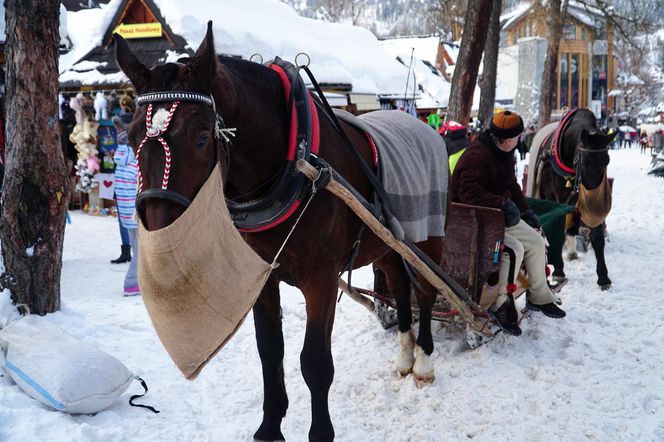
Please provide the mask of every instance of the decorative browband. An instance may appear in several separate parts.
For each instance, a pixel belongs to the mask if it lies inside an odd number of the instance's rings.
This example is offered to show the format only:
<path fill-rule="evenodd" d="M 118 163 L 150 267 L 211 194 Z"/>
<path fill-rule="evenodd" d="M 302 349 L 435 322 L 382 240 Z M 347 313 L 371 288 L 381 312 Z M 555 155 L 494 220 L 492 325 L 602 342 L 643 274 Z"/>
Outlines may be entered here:
<path fill-rule="evenodd" d="M 136 101 L 137 105 L 139 106 L 151 103 L 180 101 L 187 102 L 197 102 L 206 104 L 212 107 L 214 107 L 213 101 L 210 96 L 193 92 L 188 92 L 170 91 L 168 92 L 156 92 L 139 95 Z"/>

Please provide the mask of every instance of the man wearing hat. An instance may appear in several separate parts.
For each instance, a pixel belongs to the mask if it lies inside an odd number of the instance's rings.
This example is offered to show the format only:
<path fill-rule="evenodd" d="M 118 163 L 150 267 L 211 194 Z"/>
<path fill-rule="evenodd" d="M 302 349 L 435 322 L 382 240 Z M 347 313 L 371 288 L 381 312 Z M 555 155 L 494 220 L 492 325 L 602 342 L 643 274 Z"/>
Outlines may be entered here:
<path fill-rule="evenodd" d="M 562 318 L 566 313 L 556 305 L 557 298 L 548 286 L 546 274 L 546 259 L 545 240 L 538 231 L 540 225 L 536 214 L 529 207 L 516 178 L 514 151 L 524 127 L 521 117 L 514 112 L 504 111 L 495 114 L 490 123 L 489 129 L 482 132 L 478 138 L 460 157 L 450 181 L 450 197 L 452 201 L 469 204 L 501 209 L 505 218 L 505 233 L 504 244 L 506 249 L 501 255 L 501 263 L 499 275 L 499 295 L 489 309 L 492 315 L 506 333 L 517 336 L 522 333 L 518 323 L 518 317 L 512 294 L 515 289 L 514 282 L 514 269 L 518 270 L 524 261 L 528 273 L 529 285 L 527 303 L 528 308 L 539 311 L 552 318 Z"/>

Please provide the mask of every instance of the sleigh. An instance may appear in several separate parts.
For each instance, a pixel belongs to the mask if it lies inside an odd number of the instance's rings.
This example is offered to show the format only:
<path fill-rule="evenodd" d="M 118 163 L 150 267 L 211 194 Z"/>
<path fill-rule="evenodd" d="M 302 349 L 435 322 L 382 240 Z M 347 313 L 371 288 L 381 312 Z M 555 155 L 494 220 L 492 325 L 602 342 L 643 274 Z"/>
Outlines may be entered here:
<path fill-rule="evenodd" d="M 413 270 L 423 275 L 436 289 L 439 295 L 432 314 L 432 319 L 461 325 L 465 323 L 469 346 L 479 345 L 486 337 L 494 336 L 497 330 L 487 312 L 488 308 L 498 296 L 498 285 L 500 262 L 500 252 L 505 233 L 504 214 L 498 209 L 455 203 L 448 204 L 441 268 L 448 279 L 444 279 L 432 272 L 430 267 L 431 263 L 426 263 L 404 243 L 397 240 L 367 209 L 367 204 L 354 192 L 335 180 L 333 171 L 326 188 L 346 203 L 384 242 L 397 251 Z M 388 328 L 396 323 L 395 300 L 388 292 L 385 275 L 374 266 L 374 290 L 348 286 L 341 278 L 339 282 L 341 290 L 354 300 L 376 314 L 383 327 Z M 513 294 L 516 300 L 528 290 L 528 281 L 522 268 L 515 279 L 516 290 Z M 298 168 L 311 179 L 317 179 L 319 172 L 306 163 L 298 163 Z M 553 292 L 558 292 L 565 283 L 552 285 Z M 521 319 L 528 312 L 524 309 L 521 313 Z"/>

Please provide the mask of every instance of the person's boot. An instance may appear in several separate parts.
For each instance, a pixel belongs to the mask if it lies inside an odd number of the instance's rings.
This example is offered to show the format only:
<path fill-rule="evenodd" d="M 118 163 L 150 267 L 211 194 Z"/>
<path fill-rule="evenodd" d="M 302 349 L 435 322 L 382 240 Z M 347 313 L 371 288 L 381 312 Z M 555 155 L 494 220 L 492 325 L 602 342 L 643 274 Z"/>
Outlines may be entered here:
<path fill-rule="evenodd" d="M 110 261 L 111 263 L 116 264 L 124 263 L 132 261 L 131 260 L 131 246 L 129 245 L 122 245 L 121 248 L 121 254 L 119 258 Z"/>
<path fill-rule="evenodd" d="M 562 318 L 566 316 L 566 312 L 558 307 L 555 303 L 552 302 L 550 303 L 539 305 L 531 303 L 529 300 L 526 300 L 526 307 L 531 310 L 535 311 L 539 311 L 548 317 L 558 319 Z"/>
<path fill-rule="evenodd" d="M 522 331 L 518 324 L 518 315 L 512 295 L 508 295 L 508 300 L 503 303 L 496 311 L 489 311 L 490 316 L 494 318 L 501 329 L 507 334 L 515 336 L 521 336 Z"/>

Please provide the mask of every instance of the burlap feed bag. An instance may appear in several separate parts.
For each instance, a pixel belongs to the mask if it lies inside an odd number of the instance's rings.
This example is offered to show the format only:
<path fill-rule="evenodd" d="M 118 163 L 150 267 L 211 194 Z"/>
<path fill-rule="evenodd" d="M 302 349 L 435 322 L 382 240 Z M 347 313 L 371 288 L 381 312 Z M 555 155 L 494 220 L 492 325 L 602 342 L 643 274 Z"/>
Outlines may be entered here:
<path fill-rule="evenodd" d="M 187 210 L 171 225 L 155 231 L 149 231 L 139 222 L 138 235 L 139 257 L 138 268 L 139 284 L 144 301 L 157 333 L 168 353 L 187 379 L 195 379 L 206 364 L 236 332 L 256 300 L 271 271 L 271 266 L 260 258 L 243 240 L 233 224 L 225 202 L 220 169 L 218 164 Z"/>
<path fill-rule="evenodd" d="M 612 203 L 612 193 L 608 180 L 605 172 L 602 182 L 596 189 L 588 190 L 581 183 L 579 187 L 579 195 L 577 205 L 582 220 L 585 225 L 591 228 L 596 227 L 604 222 L 610 211 Z"/>

